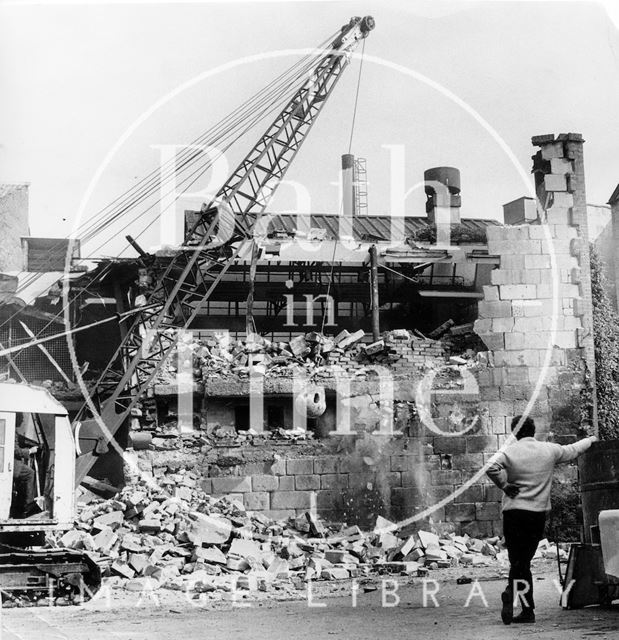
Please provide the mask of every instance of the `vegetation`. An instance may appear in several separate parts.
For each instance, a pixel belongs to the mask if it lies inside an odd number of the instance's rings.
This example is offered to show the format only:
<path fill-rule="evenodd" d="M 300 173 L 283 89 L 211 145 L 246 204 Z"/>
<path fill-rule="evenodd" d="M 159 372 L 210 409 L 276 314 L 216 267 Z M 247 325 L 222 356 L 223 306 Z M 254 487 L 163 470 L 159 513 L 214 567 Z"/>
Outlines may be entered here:
<path fill-rule="evenodd" d="M 552 509 L 546 524 L 546 535 L 549 540 L 560 542 L 572 542 L 580 539 L 582 523 L 582 509 L 580 501 L 579 485 L 577 481 L 560 481 L 555 478 L 552 485 L 551 496 Z"/>
<path fill-rule="evenodd" d="M 597 411 L 600 439 L 619 439 L 619 316 L 613 307 L 606 290 L 606 278 L 603 265 L 595 248 L 591 245 L 591 269 L 594 337 L 596 370 Z"/>

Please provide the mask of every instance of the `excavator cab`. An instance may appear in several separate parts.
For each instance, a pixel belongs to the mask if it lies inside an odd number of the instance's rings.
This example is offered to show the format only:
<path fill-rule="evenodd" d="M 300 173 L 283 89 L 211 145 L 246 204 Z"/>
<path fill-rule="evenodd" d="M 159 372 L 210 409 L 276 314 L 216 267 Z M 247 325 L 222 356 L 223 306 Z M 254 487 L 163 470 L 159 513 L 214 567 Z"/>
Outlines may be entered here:
<path fill-rule="evenodd" d="M 52 530 L 65 530 L 71 527 L 74 509 L 75 448 L 71 425 L 65 408 L 44 389 L 20 384 L 0 383 L 0 541 L 9 534 L 13 544 L 20 539 L 19 532 L 24 542 L 30 537 L 24 534 L 41 533 Z"/>
<path fill-rule="evenodd" d="M 101 569 L 86 552 L 80 550 L 49 548 L 45 543 L 47 534 L 71 530 L 75 513 L 74 483 L 76 459 L 76 448 L 72 429 L 66 409 L 44 389 L 24 384 L 0 383 L 0 598 L 3 605 L 26 606 L 35 604 L 45 597 L 50 604 L 61 601 L 68 603 L 82 602 L 95 595 L 101 584 Z"/>

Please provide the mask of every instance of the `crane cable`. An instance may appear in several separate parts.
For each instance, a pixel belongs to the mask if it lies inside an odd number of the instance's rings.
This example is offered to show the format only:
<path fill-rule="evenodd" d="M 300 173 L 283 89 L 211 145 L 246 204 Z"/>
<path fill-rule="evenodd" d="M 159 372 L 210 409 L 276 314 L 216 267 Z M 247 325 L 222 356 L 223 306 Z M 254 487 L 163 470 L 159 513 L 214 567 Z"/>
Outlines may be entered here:
<path fill-rule="evenodd" d="M 204 133 L 199 136 L 186 147 L 178 158 L 184 160 L 196 155 L 195 150 L 191 149 L 191 145 L 197 146 L 205 142 L 212 142 L 214 137 L 220 137 L 222 128 L 224 132 L 229 123 L 240 122 L 244 121 L 247 113 L 251 112 L 261 100 L 270 95 L 278 95 L 281 90 L 281 84 L 292 81 L 296 81 L 313 61 L 314 55 L 307 54 L 264 87 L 249 98 Z M 111 202 L 99 212 L 98 217 L 120 200 L 116 207 L 117 211 L 119 207 L 130 208 L 134 203 L 127 204 L 127 198 L 133 190 L 134 195 L 139 194 L 140 189 L 147 189 L 157 185 L 157 178 L 161 173 L 161 166 L 148 174 L 137 184 Z M 170 158 L 169 164 L 174 166 L 174 160 Z M 325 43 L 320 43 L 319 48 L 323 47 Z M 153 178 L 156 182 L 153 186 Z"/>
<path fill-rule="evenodd" d="M 202 150 L 197 151 L 191 147 L 208 142 L 212 143 L 227 135 L 241 124 L 247 122 L 247 117 L 256 106 L 260 107 L 268 99 L 281 98 L 286 89 L 301 78 L 314 66 L 315 54 L 310 53 L 306 55 L 257 92 L 211 128 L 199 136 L 179 154 L 177 158 L 171 159 L 160 167 L 150 172 L 135 185 L 113 200 L 76 231 L 86 242 L 109 226 L 113 221 L 152 194 L 165 182 L 201 154 Z M 25 280 L 20 286 L 21 291 L 41 276 L 35 274 Z M 322 49 L 335 34 L 318 45 L 317 50 Z M 163 169 L 172 168 L 166 175 Z M 182 163 L 180 167 L 176 166 L 178 162 Z M 62 243 L 58 243 L 58 248 L 62 247 Z M 262 117 L 267 114 L 263 110 Z M 158 180 L 158 175 L 163 178 Z"/>
<path fill-rule="evenodd" d="M 276 100 L 280 100 L 290 86 L 305 74 L 311 65 L 307 61 L 292 78 L 286 78 L 284 74 L 278 84 L 273 83 L 273 88 L 262 96 L 258 96 L 247 102 L 243 110 L 237 109 L 238 117 L 230 124 L 226 121 L 231 119 L 230 115 L 220 123 L 219 127 L 207 132 L 211 136 L 207 139 L 211 145 L 229 137 L 242 126 L 246 132 L 251 124 L 255 124 L 276 106 Z M 108 220 L 103 221 L 99 226 L 105 226 L 124 214 L 126 210 L 133 207 L 155 193 L 158 188 L 170 178 L 181 173 L 196 160 L 200 160 L 203 151 L 192 149 L 189 145 L 178 157 L 169 161 L 173 168 L 158 181 L 155 175 L 136 197 L 134 201 L 124 205 L 110 215 Z M 195 146 L 207 141 L 203 135 L 191 144 Z M 211 163 L 208 157 L 203 166 L 206 170 Z M 257 109 L 263 109 L 256 115 L 250 115 Z"/>
<path fill-rule="evenodd" d="M 277 108 L 277 105 L 270 104 L 252 120 L 248 122 L 244 128 L 240 133 L 226 148 L 228 148 L 241 137 L 247 133 L 252 128 L 270 112 Z M 41 335 L 52 323 L 55 319 L 60 318 L 67 306 L 66 304 L 38 333 L 37 336 Z M 155 202 L 138 216 L 123 227 L 120 231 L 124 230 L 137 219 L 141 217 L 158 203 Z M 138 234 L 138 239 L 150 227 L 158 220 L 162 212 L 160 212 L 149 225 Z M 14 317 L 20 314 L 20 310 L 18 310 L 0 324 L 0 328 Z M 198 176 L 192 180 L 188 187 L 192 185 L 206 170 L 208 167 L 198 170 Z M 75 301 L 80 295 L 78 291 L 68 303 L 69 304 Z M 181 181 L 181 185 L 194 175 L 196 172 L 195 170 L 190 176 Z M 174 200 L 176 202 L 182 193 Z M 99 245 L 99 249 L 104 245 Z M 23 290 L 24 286 L 19 288 Z M 38 273 L 36 277 L 40 277 Z"/>
<path fill-rule="evenodd" d="M 11 354 L 16 352 L 20 352 L 30 347 L 42 344 L 59 338 L 65 336 L 69 336 L 82 331 L 113 321 L 118 321 L 127 316 L 141 312 L 148 307 L 141 307 L 115 314 L 107 318 L 85 325 L 66 330 L 63 332 L 41 338 L 36 337 L 36 339 L 24 344 L 6 348 L 0 349 L 0 357 L 6 357 Z"/>
<path fill-rule="evenodd" d="M 363 64 L 365 45 L 365 38 L 362 43 L 362 47 L 359 70 L 357 78 L 357 81 L 350 135 L 348 149 L 348 153 L 351 153 L 356 117 Z M 338 233 L 334 241 L 332 257 L 326 296 L 327 302 L 327 306 L 323 310 L 321 326 L 321 334 L 324 334 L 324 329 L 328 307 L 328 303 L 333 281 L 336 251 L 339 238 L 340 225 L 338 220 Z M 340 219 L 343 212 L 343 198 L 340 207 Z M 353 238 L 354 236 L 354 227 L 353 230 Z M 319 347 L 319 355 L 320 353 L 320 345 Z"/>
<path fill-rule="evenodd" d="M 311 53 L 306 55 L 262 89 L 194 141 L 193 145 L 202 140 L 206 141 L 206 136 L 217 133 L 215 141 L 229 137 L 244 124 L 240 132 L 224 149 L 227 149 L 281 104 L 288 90 L 307 74 L 315 65 L 316 54 Z M 178 166 L 174 171 L 177 157 L 167 162 L 172 164 L 173 169 L 159 181 L 155 178 L 161 173 L 160 169 L 155 169 L 138 183 L 122 194 L 101 210 L 86 225 L 84 230 L 86 241 L 92 238 L 110 225 L 137 203 L 144 201 L 166 180 L 179 172 Z M 197 177 L 192 180 L 189 186 L 199 179 L 212 164 L 208 161 L 199 169 L 183 179 L 182 184 L 197 173 Z M 201 150 L 197 154 L 188 152 L 180 168 L 180 172 L 200 154 Z M 41 277 L 42 273 L 25 279 L 17 291 L 21 291 Z M 122 228 L 123 230 L 147 213 L 155 205 L 153 204 Z M 66 306 L 38 333 L 37 337 L 41 335 L 50 324 L 64 312 Z M 256 108 L 256 103 L 262 109 L 248 121 L 246 115 Z M 107 209 L 111 211 L 103 221 L 98 223 L 93 221 L 101 217 Z M 335 33 L 320 44 L 318 49 L 322 49 L 334 37 Z M 19 310 L 0 323 L 0 327 L 19 314 Z M 139 237 L 159 218 L 162 211 L 155 218 L 138 236 Z M 72 302 L 79 296 L 78 292 L 68 304 Z M 134 201 L 127 203 L 127 199 L 134 197 Z M 120 200 L 115 208 L 110 208 Z M 237 118 L 232 120 L 237 113 Z M 105 245 L 99 245 L 98 249 Z"/>
<path fill-rule="evenodd" d="M 201 136 L 184 149 L 178 156 L 163 164 L 162 169 L 169 163 L 170 168 L 167 173 L 155 170 L 151 179 L 134 195 L 134 199 L 130 202 L 124 202 L 94 229 L 88 231 L 87 240 L 119 218 L 129 210 L 144 201 L 151 196 L 172 178 L 180 174 L 194 163 L 202 160 L 203 150 L 192 149 L 190 145 L 197 146 L 208 141 L 211 146 L 230 137 L 241 128 L 245 132 L 267 114 L 271 108 L 275 108 L 276 100 L 281 100 L 287 89 L 307 72 L 310 62 L 303 62 L 303 64 L 297 63 L 298 71 L 289 79 L 290 69 L 277 80 L 271 83 L 272 88 L 268 91 L 263 90 L 261 94 L 257 94 L 234 112 L 222 120 L 217 126 L 210 129 L 205 135 Z M 204 171 L 212 164 L 208 155 L 202 166 Z M 256 116 L 255 109 L 261 109 Z M 232 120 L 232 115 L 236 115 L 236 119 Z M 161 179 L 157 179 L 157 174 L 161 175 Z M 238 140 L 238 135 L 231 144 Z M 228 150 L 229 145 L 223 149 Z"/>
<path fill-rule="evenodd" d="M 191 144 L 195 144 L 209 134 L 217 132 L 215 142 L 230 136 L 243 125 L 241 131 L 224 148 L 226 150 L 269 114 L 273 112 L 283 100 L 291 86 L 307 75 L 310 68 L 314 66 L 315 55 L 307 54 L 301 59 L 281 74 L 266 87 L 247 100 L 243 104 Z M 160 187 L 162 183 L 172 176 L 172 172 L 168 172 L 158 183 L 147 185 L 146 189 L 150 189 L 150 193 L 140 194 L 138 189 L 133 195 L 135 199 L 125 207 L 126 197 L 119 205 L 124 208 L 112 213 L 112 218 L 106 222 L 100 223 L 100 231 L 124 213 L 128 207 L 134 205 L 147 197 Z M 208 160 L 202 166 L 180 182 L 180 186 L 197 173 L 197 175 L 188 186 L 194 183 L 212 165 Z M 20 292 L 41 277 L 42 273 L 31 274 L 21 283 L 16 293 Z M 127 223 L 120 231 L 124 230 L 154 207 L 156 202 Z M 221 131 L 222 127 L 236 112 L 240 115 L 233 124 L 228 126 Z M 93 238 L 97 231 L 88 231 L 88 224 L 84 230 L 86 240 Z M 257 106 L 261 109 L 248 120 L 246 115 Z M 160 216 L 162 211 L 155 218 L 138 236 L 142 235 L 147 229 L 153 225 Z M 20 312 L 18 311 L 0 323 L 0 328 Z M 125 195 L 136 191 L 137 185 L 127 191 Z M 94 250 L 97 251 L 105 245 L 106 240 Z M 100 216 L 101 212 L 106 210 L 110 205 L 101 210 L 95 217 Z M 156 176 L 159 171 L 155 170 L 149 175 Z M 124 197 L 118 196 L 114 202 Z M 181 165 L 180 170 L 185 167 Z"/>
<path fill-rule="evenodd" d="M 356 90 L 354 105 L 353 110 L 353 117 L 352 119 L 350 136 L 348 148 L 348 153 L 351 153 L 353 137 L 354 134 L 356 118 L 358 102 L 362 71 L 364 59 L 365 39 L 364 39 L 362 44 L 362 48 Z"/>
<path fill-rule="evenodd" d="M 262 111 L 246 124 L 244 128 L 232 141 L 226 148 L 226 150 L 255 126 L 268 115 L 279 108 L 279 103 L 273 103 L 265 106 Z M 189 184 L 185 188 L 191 187 L 205 172 L 210 166 L 210 162 L 200 167 L 184 178 L 181 184 L 189 180 Z M 182 191 L 174 200 L 174 203 L 171 203 L 163 210 L 158 213 L 155 217 L 136 237 L 136 239 L 142 236 L 160 218 L 162 213 L 173 204 L 182 196 Z M 139 215 L 138 218 L 142 216 L 155 205 L 153 204 L 146 210 Z M 136 220 L 132 220 L 121 229 L 125 229 Z M 119 255 L 121 255 L 129 247 L 125 247 Z M 197 174 L 196 178 L 190 179 Z"/>

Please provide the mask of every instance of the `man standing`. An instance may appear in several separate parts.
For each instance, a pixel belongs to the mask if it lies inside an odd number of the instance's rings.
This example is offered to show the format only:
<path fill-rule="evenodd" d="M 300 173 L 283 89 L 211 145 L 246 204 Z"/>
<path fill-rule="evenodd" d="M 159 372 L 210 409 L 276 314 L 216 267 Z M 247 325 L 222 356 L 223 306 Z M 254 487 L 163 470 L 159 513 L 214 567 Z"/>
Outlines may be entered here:
<path fill-rule="evenodd" d="M 31 454 L 31 449 L 15 446 L 13 480 L 15 491 L 15 498 L 12 505 L 12 517 L 17 518 L 23 518 L 28 516 L 33 511 L 35 494 L 35 472 L 27 463 Z"/>
<path fill-rule="evenodd" d="M 14 499 L 12 503 L 11 512 L 11 518 L 24 518 L 36 511 L 35 496 L 35 486 L 36 476 L 34 471 L 28 464 L 31 456 L 37 453 L 38 448 L 25 446 L 25 436 L 18 431 L 23 428 L 24 416 L 20 412 L 15 420 L 17 424 L 14 453 L 13 470 Z"/>
<path fill-rule="evenodd" d="M 551 509 L 550 496 L 553 471 L 556 464 L 573 460 L 590 447 L 597 438 L 588 437 L 569 445 L 562 445 L 535 440 L 535 422 L 529 417 L 517 416 L 512 420 L 511 429 L 517 441 L 498 454 L 487 471 L 488 478 L 504 492 L 502 509 L 503 519 L 503 533 L 510 563 L 510 568 L 507 588 L 502 594 L 502 605 L 501 616 L 504 624 L 535 622 L 533 586 L 530 564 L 544 533 L 546 513 Z M 513 618 L 514 596 L 520 596 L 522 612 Z"/>

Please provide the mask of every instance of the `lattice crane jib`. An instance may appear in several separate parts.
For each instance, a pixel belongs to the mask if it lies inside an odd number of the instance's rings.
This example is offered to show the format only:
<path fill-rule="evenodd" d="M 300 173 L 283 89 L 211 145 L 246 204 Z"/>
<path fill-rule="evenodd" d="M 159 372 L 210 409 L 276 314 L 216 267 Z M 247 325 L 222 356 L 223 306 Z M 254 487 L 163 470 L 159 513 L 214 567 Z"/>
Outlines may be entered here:
<path fill-rule="evenodd" d="M 123 340 L 116 354 L 97 382 L 96 389 L 101 408 L 100 415 L 108 431 L 106 438 L 113 436 L 138 399 L 142 390 L 153 381 L 174 344 L 176 330 L 190 324 L 240 250 L 244 240 L 251 238 L 257 222 L 300 148 L 350 60 L 353 51 L 374 27 L 373 17 L 353 17 L 344 27 L 329 48 L 317 54 L 315 62 L 301 85 L 257 142 L 228 178 L 211 202 L 203 206 L 200 214 L 185 235 L 184 247 L 171 258 L 158 279 L 146 304 Z M 78 462 L 78 475 L 84 476 L 93 461 Z M 123 373 L 116 371 L 119 358 L 122 364 Z"/>

